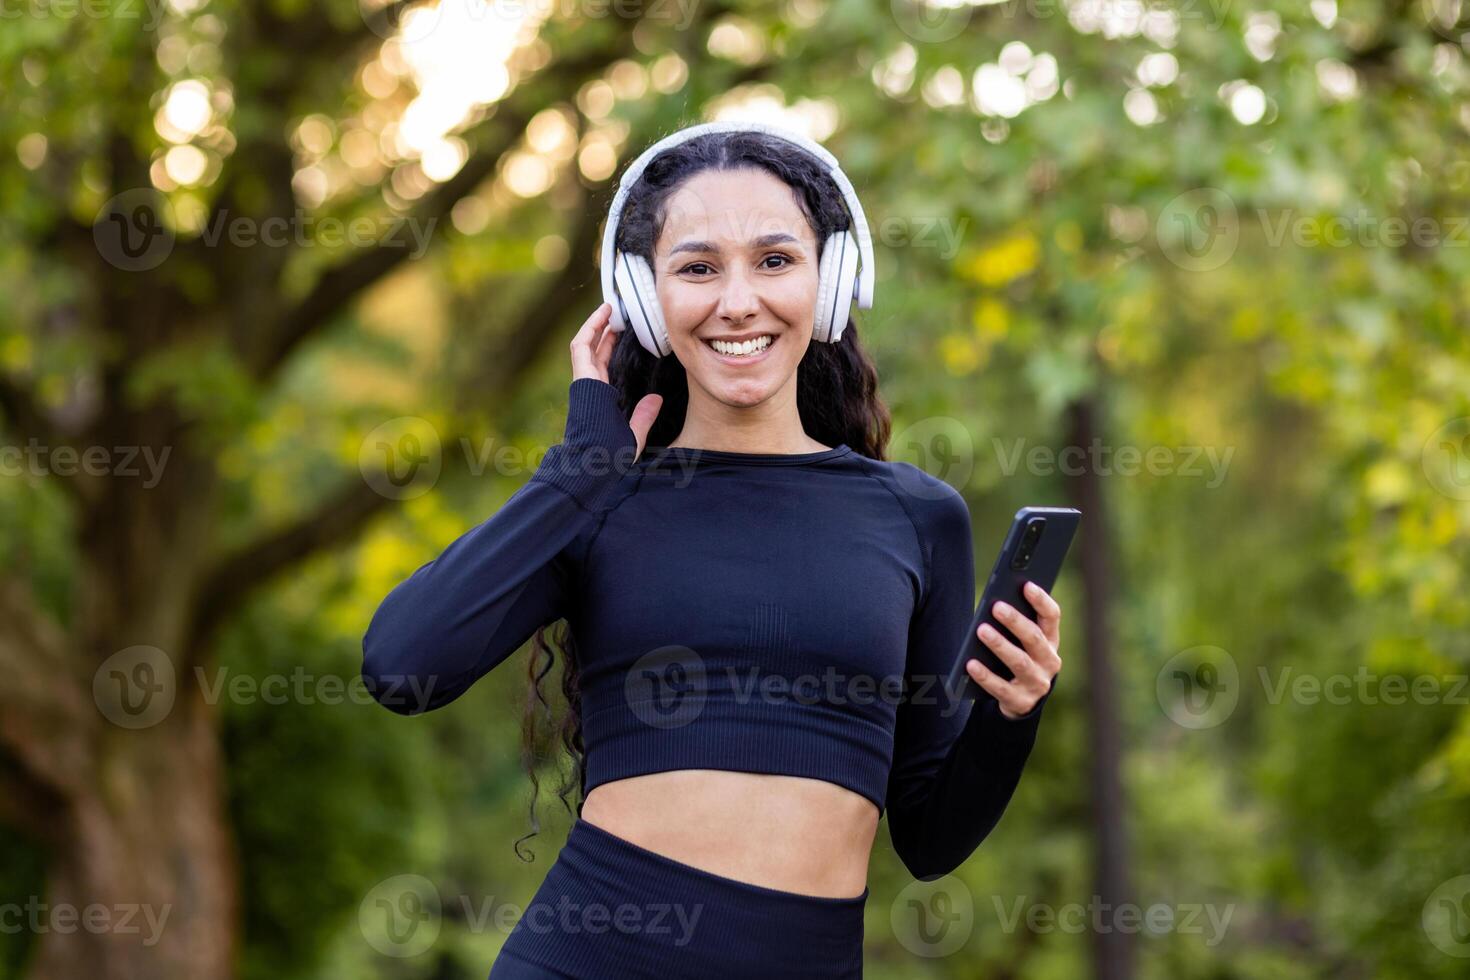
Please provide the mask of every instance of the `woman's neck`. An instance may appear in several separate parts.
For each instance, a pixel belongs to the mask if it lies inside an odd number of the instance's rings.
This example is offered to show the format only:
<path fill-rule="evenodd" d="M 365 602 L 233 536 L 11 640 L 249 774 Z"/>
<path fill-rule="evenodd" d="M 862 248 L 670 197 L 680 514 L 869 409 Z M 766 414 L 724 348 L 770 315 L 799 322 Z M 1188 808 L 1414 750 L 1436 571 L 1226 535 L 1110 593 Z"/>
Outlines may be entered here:
<path fill-rule="evenodd" d="M 803 428 L 793 399 L 785 404 L 771 404 L 777 398 L 747 409 L 730 407 L 721 403 L 705 404 L 704 399 L 696 399 L 692 393 L 684 425 L 669 446 L 746 453 L 777 454 L 796 454 L 820 451 L 831 448 L 810 437 Z"/>

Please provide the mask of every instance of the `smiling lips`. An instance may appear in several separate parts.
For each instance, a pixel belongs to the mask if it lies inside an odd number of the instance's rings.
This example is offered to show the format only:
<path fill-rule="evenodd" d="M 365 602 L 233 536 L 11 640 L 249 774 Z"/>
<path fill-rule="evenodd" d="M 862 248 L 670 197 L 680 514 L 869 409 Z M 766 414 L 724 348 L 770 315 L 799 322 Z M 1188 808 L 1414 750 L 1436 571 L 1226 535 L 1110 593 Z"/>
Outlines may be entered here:
<path fill-rule="evenodd" d="M 734 363 L 734 362 L 757 361 L 763 359 L 764 354 L 774 345 L 776 339 L 773 335 L 765 334 L 740 342 L 729 342 L 717 339 L 703 342 L 724 361 Z"/>

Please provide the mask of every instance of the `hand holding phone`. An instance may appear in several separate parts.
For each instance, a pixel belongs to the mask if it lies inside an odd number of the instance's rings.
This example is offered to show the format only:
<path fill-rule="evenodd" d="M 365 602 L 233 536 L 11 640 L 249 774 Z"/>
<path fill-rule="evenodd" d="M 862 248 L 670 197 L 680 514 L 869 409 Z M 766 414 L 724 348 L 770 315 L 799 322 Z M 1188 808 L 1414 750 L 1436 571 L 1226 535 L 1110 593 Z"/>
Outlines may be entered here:
<path fill-rule="evenodd" d="M 1013 670 L 978 636 L 981 625 L 986 624 L 1002 638 L 1025 650 L 1026 646 L 995 612 L 995 604 L 1002 601 L 1034 623 L 1038 618 L 1036 611 L 1025 595 L 1025 584 L 1033 582 L 1048 594 L 1054 585 L 1081 517 L 1080 511 L 1072 508 L 1050 507 L 1023 507 L 1017 512 L 988 580 L 969 632 L 962 645 L 948 680 L 948 688 L 968 700 L 976 699 L 984 690 L 969 673 L 965 664 L 971 659 L 977 659 L 989 670 L 1004 680 L 1015 680 Z"/>

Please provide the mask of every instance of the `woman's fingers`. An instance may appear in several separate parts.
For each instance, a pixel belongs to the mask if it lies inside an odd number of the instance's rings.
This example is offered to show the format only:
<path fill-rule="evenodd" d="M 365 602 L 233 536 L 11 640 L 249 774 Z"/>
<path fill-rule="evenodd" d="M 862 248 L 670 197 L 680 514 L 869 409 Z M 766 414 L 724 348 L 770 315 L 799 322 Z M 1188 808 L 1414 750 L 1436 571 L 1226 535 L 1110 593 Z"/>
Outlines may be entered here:
<path fill-rule="evenodd" d="M 1029 712 L 1034 706 L 1037 698 L 1027 701 L 1017 693 L 1016 682 L 1004 680 L 976 659 L 970 659 L 966 664 L 968 673 L 978 684 L 995 698 L 1003 714 L 1014 719 Z"/>
<path fill-rule="evenodd" d="M 605 301 L 587 319 L 569 343 L 573 367 L 573 379 L 592 378 L 610 383 L 609 368 L 612 355 L 618 341 L 619 333 L 611 328 L 611 305 Z M 661 395 L 651 393 L 641 398 L 628 422 L 637 440 L 636 455 L 641 455 L 649 432 L 660 410 L 663 400 Z"/>
<path fill-rule="evenodd" d="M 1061 614 L 1060 606 L 1049 594 L 1034 582 L 1027 581 L 1024 591 L 1027 599 L 1037 612 L 1040 626 L 1043 633 L 1054 648 L 1059 647 L 1059 626 Z"/>
<path fill-rule="evenodd" d="M 650 430 L 662 406 L 663 397 L 655 392 L 644 396 L 634 408 L 629 423 L 637 439 L 635 456 L 641 456 Z"/>
<path fill-rule="evenodd" d="M 613 352 L 621 335 L 611 327 L 610 312 L 607 323 L 600 330 L 595 347 L 595 361 L 604 379 L 609 378 L 609 368 Z"/>
<path fill-rule="evenodd" d="M 597 348 L 606 333 L 612 332 L 605 329 L 611 317 L 611 305 L 603 302 L 588 318 L 572 339 L 569 346 L 572 363 L 573 380 L 584 378 L 594 378 L 608 382 L 606 367 L 599 359 Z"/>
<path fill-rule="evenodd" d="M 1008 717 L 1017 718 L 1029 712 L 1051 688 L 1053 679 L 1059 672 L 1061 661 L 1057 651 L 1061 607 L 1034 582 L 1027 582 L 1024 593 L 1037 613 L 1038 620 L 1034 621 L 1006 602 L 996 601 L 991 612 L 1024 644 L 1024 650 L 988 624 L 981 624 L 976 634 L 1012 671 L 1014 678 L 1007 682 L 974 658 L 967 662 L 967 671 L 983 688 L 992 694 Z"/>
<path fill-rule="evenodd" d="M 993 613 L 1017 638 L 1030 656 L 1039 659 L 1049 650 L 1049 642 L 1038 624 L 1005 602 L 997 601 L 993 606 Z"/>
<path fill-rule="evenodd" d="M 982 624 L 976 633 L 979 637 L 1011 670 L 1016 682 L 1027 682 L 1033 680 L 1040 672 L 1040 668 L 1030 655 L 988 624 Z"/>
<path fill-rule="evenodd" d="M 980 686 L 999 700 L 1010 697 L 1009 683 L 989 669 L 978 659 L 970 658 L 966 664 L 967 672 Z"/>

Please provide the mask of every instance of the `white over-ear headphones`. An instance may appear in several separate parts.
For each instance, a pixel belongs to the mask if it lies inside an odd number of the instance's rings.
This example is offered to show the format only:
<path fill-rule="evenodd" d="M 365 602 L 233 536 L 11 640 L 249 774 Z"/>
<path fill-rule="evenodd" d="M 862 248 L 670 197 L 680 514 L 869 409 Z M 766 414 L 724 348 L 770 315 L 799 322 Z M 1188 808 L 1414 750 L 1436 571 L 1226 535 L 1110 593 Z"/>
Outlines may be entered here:
<path fill-rule="evenodd" d="M 625 170 L 611 206 L 602 241 L 601 275 L 604 300 L 612 306 L 610 328 L 619 333 L 631 324 L 641 345 L 657 357 L 667 356 L 671 348 L 651 269 L 643 256 L 615 250 L 616 235 L 624 200 L 651 160 L 666 149 L 707 132 L 758 131 L 786 140 L 823 162 L 845 198 L 851 223 L 850 229 L 833 232 L 824 243 L 818 271 L 818 289 L 813 338 L 819 342 L 837 343 L 847 325 L 850 302 L 855 299 L 860 309 L 870 309 L 873 301 L 874 267 L 871 240 L 864 214 L 853 188 L 833 155 L 817 143 L 783 128 L 761 123 L 732 121 L 700 124 L 679 131 L 651 146 Z"/>

